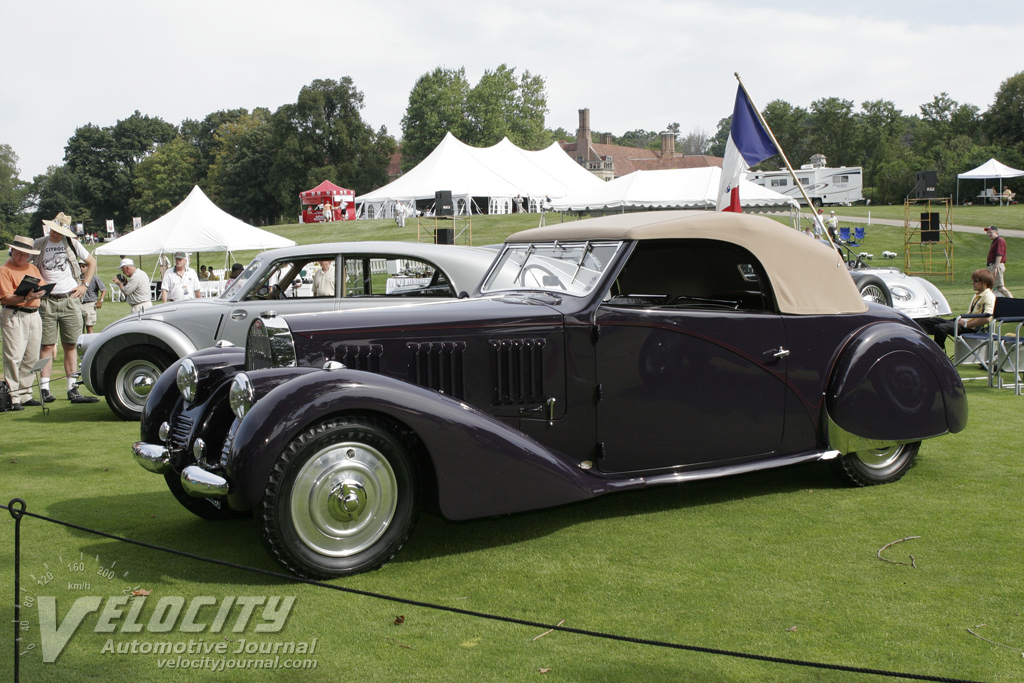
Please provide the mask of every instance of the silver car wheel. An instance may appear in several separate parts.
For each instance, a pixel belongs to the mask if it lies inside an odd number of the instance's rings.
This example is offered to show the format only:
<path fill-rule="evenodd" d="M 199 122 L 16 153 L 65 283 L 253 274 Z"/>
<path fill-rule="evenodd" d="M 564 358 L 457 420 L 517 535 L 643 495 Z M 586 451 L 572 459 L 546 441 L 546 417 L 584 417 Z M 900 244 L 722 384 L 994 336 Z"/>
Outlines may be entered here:
<path fill-rule="evenodd" d="M 877 285 L 870 284 L 861 289 L 861 296 L 865 301 L 887 305 L 887 300 L 884 292 Z"/>
<path fill-rule="evenodd" d="M 889 467 L 901 457 L 903 451 L 906 447 L 906 444 L 900 444 L 885 448 L 875 449 L 859 451 L 854 454 L 863 465 L 874 470 L 881 470 Z"/>
<path fill-rule="evenodd" d="M 309 458 L 296 475 L 289 502 L 294 530 L 304 544 L 317 553 L 331 557 L 347 557 L 366 550 L 382 537 L 394 517 L 398 502 L 398 486 L 395 474 L 384 454 L 367 444 L 355 442 L 342 442 L 328 446 Z"/>

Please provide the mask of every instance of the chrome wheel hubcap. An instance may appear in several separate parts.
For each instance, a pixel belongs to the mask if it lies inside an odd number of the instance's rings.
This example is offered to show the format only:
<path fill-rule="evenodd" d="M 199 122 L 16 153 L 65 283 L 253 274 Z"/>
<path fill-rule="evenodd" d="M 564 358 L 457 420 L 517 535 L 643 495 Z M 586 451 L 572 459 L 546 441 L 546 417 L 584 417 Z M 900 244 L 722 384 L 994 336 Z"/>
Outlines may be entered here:
<path fill-rule="evenodd" d="M 866 466 L 873 469 L 883 469 L 889 467 L 899 458 L 902 453 L 904 447 L 902 444 L 885 448 L 875 449 L 864 451 L 858 451 L 856 454 L 857 458 Z"/>
<path fill-rule="evenodd" d="M 331 557 L 345 557 L 361 552 L 374 544 L 386 531 L 394 517 L 398 501 L 398 487 L 394 472 L 382 453 L 365 443 L 347 442 L 327 446 L 308 459 L 296 475 L 289 503 L 294 529 L 304 544 L 319 554 Z"/>

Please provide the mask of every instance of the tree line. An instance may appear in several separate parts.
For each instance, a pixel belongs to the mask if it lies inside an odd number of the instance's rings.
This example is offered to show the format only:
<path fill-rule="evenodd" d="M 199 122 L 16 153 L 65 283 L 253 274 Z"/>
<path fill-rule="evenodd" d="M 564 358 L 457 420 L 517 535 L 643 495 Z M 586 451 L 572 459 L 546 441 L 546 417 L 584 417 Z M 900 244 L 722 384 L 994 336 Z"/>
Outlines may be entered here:
<path fill-rule="evenodd" d="M 137 112 L 105 128 L 90 123 L 78 128 L 66 144 L 63 162 L 28 182 L 18 179 L 17 156 L 12 146 L 0 143 L 0 237 L 40 233 L 41 220 L 63 211 L 92 231 L 101 231 L 107 218 L 123 231 L 137 215 L 148 223 L 176 206 L 197 183 L 223 210 L 256 225 L 295 221 L 298 193 L 327 179 L 363 194 L 389 182 L 388 168 L 399 143 L 383 126 L 375 129 L 361 117 L 365 97 L 349 77 L 314 81 L 301 89 L 296 100 L 272 112 L 265 108 L 216 111 L 199 120 L 186 119 L 177 125 Z M 941 93 L 908 116 L 887 100 L 864 101 L 857 110 L 852 101 L 833 97 L 817 99 L 806 109 L 781 100 L 770 101 L 761 111 L 794 166 L 807 162 L 813 153 L 826 154 L 830 166 L 864 166 L 866 195 L 877 203 L 901 202 L 914 188 L 916 171 L 938 170 L 940 196 L 954 196 L 957 175 L 994 157 L 1013 167 L 1024 168 L 1024 71 L 1003 80 L 986 112 Z M 449 131 L 472 146 L 491 146 L 506 136 L 521 148 L 535 150 L 576 136 L 561 128 L 546 128 L 547 96 L 544 78 L 503 64 L 470 85 L 464 70 L 439 67 L 421 76 L 412 88 L 401 124 L 402 171 L 409 170 L 425 158 Z M 722 118 L 714 136 L 697 127 L 684 136 L 677 121 L 667 125 L 682 153 L 723 155 L 732 117 Z M 660 132 L 636 129 L 611 138 L 618 145 L 660 148 Z M 761 165 L 767 169 L 781 165 L 777 156 Z M 1019 191 L 1024 189 L 1022 180 L 1005 183 Z"/>
<path fill-rule="evenodd" d="M 1024 74 L 1023 70 L 1003 81 L 994 96 L 992 105 L 984 112 L 973 104 L 957 102 L 943 91 L 919 108 L 919 114 L 905 115 L 889 100 L 864 101 L 857 111 L 852 101 L 834 97 L 815 100 L 807 110 L 779 99 L 770 101 L 762 109 L 763 116 L 795 169 L 808 161 L 813 154 L 820 153 L 827 157 L 829 166 L 863 166 L 865 181 L 865 196 L 875 203 L 900 203 L 914 191 L 916 172 L 933 170 L 938 172 L 938 197 L 957 197 L 957 176 L 994 158 L 1014 168 L 1024 169 Z M 707 148 L 710 155 L 723 155 L 729 134 L 731 116 L 720 121 L 717 132 Z M 763 170 L 773 170 L 783 165 L 777 156 L 758 166 Z M 973 197 L 981 188 L 978 180 L 959 191 L 963 202 L 965 189 Z M 1018 191 L 1024 190 L 1024 181 L 1019 179 L 1002 182 Z"/>

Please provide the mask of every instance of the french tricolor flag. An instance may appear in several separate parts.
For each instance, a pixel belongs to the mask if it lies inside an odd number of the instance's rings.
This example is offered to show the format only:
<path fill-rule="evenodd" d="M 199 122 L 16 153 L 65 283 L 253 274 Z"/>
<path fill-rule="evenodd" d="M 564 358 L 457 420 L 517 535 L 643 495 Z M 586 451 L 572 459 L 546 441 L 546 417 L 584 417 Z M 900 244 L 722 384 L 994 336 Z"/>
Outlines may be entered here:
<path fill-rule="evenodd" d="M 766 129 L 762 126 L 757 114 L 741 85 L 737 92 L 729 137 L 724 158 L 716 210 L 740 212 L 739 183 L 749 168 L 779 152 Z"/>

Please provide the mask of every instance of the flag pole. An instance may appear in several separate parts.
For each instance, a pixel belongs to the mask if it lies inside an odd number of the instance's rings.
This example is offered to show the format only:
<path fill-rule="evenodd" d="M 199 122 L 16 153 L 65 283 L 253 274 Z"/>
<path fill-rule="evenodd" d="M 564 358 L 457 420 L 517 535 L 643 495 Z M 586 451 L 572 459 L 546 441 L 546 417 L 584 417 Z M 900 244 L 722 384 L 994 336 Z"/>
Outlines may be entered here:
<path fill-rule="evenodd" d="M 760 112 L 758 107 L 754 103 L 741 78 L 737 72 L 733 73 L 739 83 L 760 123 L 768 134 L 783 160 L 797 187 L 806 201 L 813 214 L 813 203 L 809 197 L 785 154 L 783 149 L 775 137 L 772 131 Z M 820 226 L 828 237 L 830 244 L 835 247 L 832 237 L 822 222 Z M 816 216 L 812 215 L 812 221 L 818 222 Z"/>

